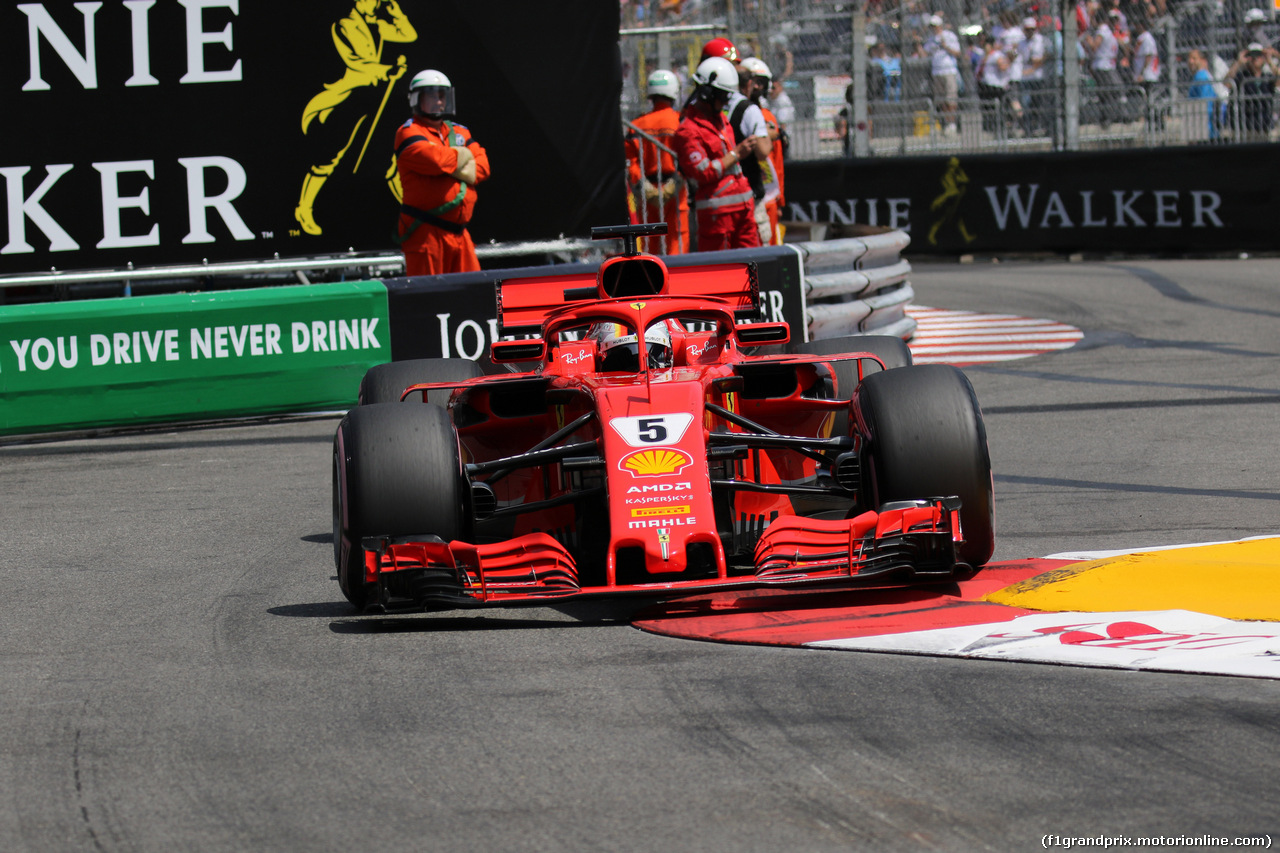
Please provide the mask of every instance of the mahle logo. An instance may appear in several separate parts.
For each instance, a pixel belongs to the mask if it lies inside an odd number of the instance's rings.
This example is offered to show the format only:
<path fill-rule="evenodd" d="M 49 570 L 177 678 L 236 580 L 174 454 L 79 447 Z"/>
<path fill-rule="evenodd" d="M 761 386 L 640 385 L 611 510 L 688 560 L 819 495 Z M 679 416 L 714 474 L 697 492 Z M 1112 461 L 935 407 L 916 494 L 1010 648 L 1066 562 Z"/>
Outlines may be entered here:
<path fill-rule="evenodd" d="M 630 454 L 622 459 L 619 464 L 620 469 L 628 471 L 637 477 L 652 477 L 677 474 L 693 463 L 692 457 L 680 450 L 664 448 L 637 451 Z"/>

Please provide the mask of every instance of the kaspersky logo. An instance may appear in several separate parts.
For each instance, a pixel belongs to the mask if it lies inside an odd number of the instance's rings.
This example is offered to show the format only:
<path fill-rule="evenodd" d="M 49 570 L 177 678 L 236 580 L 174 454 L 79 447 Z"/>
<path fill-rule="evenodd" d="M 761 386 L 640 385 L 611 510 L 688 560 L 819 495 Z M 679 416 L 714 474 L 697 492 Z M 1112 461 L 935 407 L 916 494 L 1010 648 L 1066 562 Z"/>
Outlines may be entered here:
<path fill-rule="evenodd" d="M 694 462 L 687 453 L 678 449 L 670 448 L 657 448 L 636 451 L 622 458 L 619 463 L 619 468 L 629 472 L 636 477 L 652 477 L 678 474 Z"/>

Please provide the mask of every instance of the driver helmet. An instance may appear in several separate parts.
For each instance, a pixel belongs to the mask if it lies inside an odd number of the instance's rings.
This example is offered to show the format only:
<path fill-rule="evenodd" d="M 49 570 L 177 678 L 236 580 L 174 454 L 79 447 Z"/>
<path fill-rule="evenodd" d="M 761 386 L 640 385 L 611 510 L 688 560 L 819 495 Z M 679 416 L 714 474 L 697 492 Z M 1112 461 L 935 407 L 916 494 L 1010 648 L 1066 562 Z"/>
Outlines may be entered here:
<path fill-rule="evenodd" d="M 627 326 L 616 323 L 596 323 L 588 336 L 596 341 L 602 372 L 640 372 L 638 337 Z M 673 350 L 670 335 L 664 322 L 660 322 L 648 327 L 644 336 L 647 357 L 646 362 L 649 369 L 664 369 L 672 366 Z"/>
<path fill-rule="evenodd" d="M 456 111 L 454 90 L 448 77 L 441 72 L 433 69 L 428 69 L 415 74 L 410 83 L 408 97 L 409 105 L 415 112 L 436 120 L 455 117 Z"/>

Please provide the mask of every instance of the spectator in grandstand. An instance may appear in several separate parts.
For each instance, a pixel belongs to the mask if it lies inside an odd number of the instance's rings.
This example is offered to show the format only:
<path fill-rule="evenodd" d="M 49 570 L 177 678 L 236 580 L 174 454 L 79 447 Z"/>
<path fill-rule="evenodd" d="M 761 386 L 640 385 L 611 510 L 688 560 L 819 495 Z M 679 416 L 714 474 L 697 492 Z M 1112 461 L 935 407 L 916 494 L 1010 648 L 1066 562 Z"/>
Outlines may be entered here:
<path fill-rule="evenodd" d="M 1192 74 L 1188 95 L 1190 99 L 1207 101 L 1204 123 L 1193 123 L 1188 129 L 1187 135 L 1190 141 L 1216 140 L 1219 136 L 1218 106 L 1211 73 L 1208 68 L 1208 62 L 1204 54 L 1199 49 L 1192 49 L 1187 56 L 1187 65 Z"/>
<path fill-rule="evenodd" d="M 1100 124 L 1105 131 L 1112 123 L 1121 119 L 1120 108 L 1123 84 L 1117 69 L 1119 44 L 1109 24 L 1109 16 L 1100 10 L 1094 15 L 1093 28 L 1083 37 L 1082 42 L 1088 54 L 1091 74 L 1097 86 L 1100 111 Z"/>
<path fill-rule="evenodd" d="M 778 128 L 778 137 L 775 144 L 775 148 L 779 161 L 787 156 L 790 146 L 790 136 L 787 127 L 795 122 L 796 111 L 793 103 L 786 91 L 783 81 L 775 78 L 769 92 L 768 105 L 777 120 Z"/>
<path fill-rule="evenodd" d="M 738 92 L 738 75 L 732 63 L 722 56 L 702 60 L 694 74 L 695 89 L 672 143 L 680 169 L 694 190 L 697 231 L 697 251 L 703 251 L 760 246 L 759 235 L 753 217 L 754 195 L 739 165 L 742 159 L 754 156 L 756 150 L 753 141 L 747 140 L 735 144 L 733 133 L 723 113 L 731 95 Z"/>
<path fill-rule="evenodd" d="M 771 110 L 778 120 L 781 130 L 785 131 L 787 127 L 795 121 L 796 111 L 793 103 L 786 91 L 782 80 L 775 78 L 769 94 L 768 103 Z"/>
<path fill-rule="evenodd" d="M 845 156 L 853 156 L 852 140 L 849 131 L 851 118 L 853 110 L 852 104 L 853 96 L 853 87 L 850 83 L 846 88 L 844 95 L 844 104 L 833 120 L 834 130 L 841 144 L 841 150 Z"/>
<path fill-rule="evenodd" d="M 1160 91 L 1161 68 L 1157 44 L 1146 19 L 1138 14 L 1134 20 L 1134 48 L 1130 63 L 1134 83 L 1143 90 L 1147 123 L 1155 129 L 1164 129 L 1164 119 L 1156 102 Z"/>
<path fill-rule="evenodd" d="M 645 251 L 655 254 L 679 254 L 689 251 L 687 191 L 683 185 L 678 185 L 676 167 L 671 155 L 637 133 L 630 133 L 625 143 L 629 183 L 637 211 L 643 206 L 645 222 L 667 222 L 668 232 L 665 238 L 645 238 Z M 651 111 L 634 119 L 633 126 L 668 147 L 679 125 L 680 115 L 673 106 L 680 101 L 680 84 L 674 73 L 660 68 L 650 75 L 647 82 L 647 95 L 652 105 Z"/>
<path fill-rule="evenodd" d="M 1108 0 L 1107 7 L 1107 14 L 1109 23 L 1118 41 L 1123 45 L 1127 44 L 1130 39 L 1131 30 L 1128 17 L 1121 7 L 1121 0 Z"/>
<path fill-rule="evenodd" d="M 887 82 L 883 71 L 882 62 L 884 54 L 884 45 L 868 36 L 868 56 L 866 74 L 867 79 L 866 92 L 869 101 L 880 101 L 884 100 Z"/>
<path fill-rule="evenodd" d="M 1267 24 L 1269 16 L 1261 9 L 1254 8 L 1247 10 L 1244 16 L 1245 30 L 1244 43 L 1259 43 L 1267 47 L 1275 47 L 1274 33 L 1270 32 Z"/>
<path fill-rule="evenodd" d="M 476 203 L 475 186 L 490 176 L 490 166 L 486 151 L 463 125 L 456 123 L 455 93 L 449 78 L 435 69 L 421 71 L 411 79 L 408 96 L 413 116 L 396 131 L 394 154 L 404 196 L 395 237 L 405 257 L 406 274 L 410 276 L 480 270 L 480 265 L 467 227 Z"/>
<path fill-rule="evenodd" d="M 958 104 L 958 61 L 962 55 L 958 38 L 954 31 L 947 29 L 941 16 L 935 14 L 928 19 L 932 34 L 923 46 L 931 61 L 931 72 L 935 105 L 944 122 L 944 134 L 951 135 L 957 134 L 956 116 Z"/>
<path fill-rule="evenodd" d="M 1005 128 L 1009 107 L 1008 100 L 1011 64 L 1008 54 L 1002 50 L 994 37 L 989 35 L 984 38 L 984 56 L 977 74 L 979 98 L 981 102 L 983 130 L 989 133 L 1002 133 Z"/>
<path fill-rule="evenodd" d="M 1277 75 L 1280 75 L 1280 64 L 1277 60 L 1277 50 L 1256 42 L 1242 50 L 1224 78 L 1233 85 L 1240 120 L 1238 126 L 1243 132 L 1246 139 L 1253 141 L 1267 141 L 1274 122 L 1274 97 Z"/>
<path fill-rule="evenodd" d="M 1017 47 L 1022 71 L 1020 85 L 1024 111 L 1024 131 L 1029 136 L 1045 134 L 1052 119 L 1050 111 L 1053 102 L 1048 87 L 1048 60 L 1050 53 L 1048 41 L 1039 31 L 1037 20 L 1033 17 L 1027 17 L 1022 22 L 1024 38 Z"/>

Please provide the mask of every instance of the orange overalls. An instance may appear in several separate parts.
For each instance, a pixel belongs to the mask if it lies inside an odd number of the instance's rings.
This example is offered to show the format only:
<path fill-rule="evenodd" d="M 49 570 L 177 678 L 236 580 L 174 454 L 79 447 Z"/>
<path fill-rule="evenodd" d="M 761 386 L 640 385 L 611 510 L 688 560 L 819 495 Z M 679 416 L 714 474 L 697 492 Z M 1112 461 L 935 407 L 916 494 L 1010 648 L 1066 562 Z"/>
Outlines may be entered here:
<path fill-rule="evenodd" d="M 762 171 L 766 173 L 765 178 L 766 195 L 764 199 L 770 224 L 770 245 L 782 245 L 783 235 L 779 224 L 781 211 L 785 205 L 783 147 L 778 138 L 774 137 L 772 149 L 768 157 L 768 163 L 761 161 Z M 774 132 L 779 130 L 779 123 L 771 111 L 761 107 L 769 131 Z M 772 170 L 772 182 L 767 173 Z"/>
<path fill-rule="evenodd" d="M 647 216 L 642 219 L 648 222 L 666 221 L 670 231 L 665 239 L 665 253 L 670 255 L 690 252 L 688 229 L 688 201 L 686 187 L 677 179 L 678 171 L 672 155 L 657 148 L 652 142 L 633 134 L 626 139 L 625 150 L 627 160 L 628 182 L 636 207 L 645 202 Z M 679 125 L 680 116 L 676 110 L 668 106 L 656 109 L 635 119 L 634 125 L 669 148 Z M 660 238 L 644 238 L 644 250 L 653 254 L 661 253 Z M 675 192 L 667 193 L 666 186 L 671 187 Z"/>
<path fill-rule="evenodd" d="M 397 168 L 403 190 L 403 199 L 397 234 L 405 259 L 407 276 L 480 270 L 474 246 L 466 228 L 475 206 L 476 191 L 451 175 L 458 167 L 458 155 L 452 146 L 467 147 L 475 159 L 477 184 L 489 176 L 490 168 L 485 149 L 471 139 L 467 127 L 446 122 L 437 130 L 416 119 L 411 119 L 398 129 L 395 142 Z"/>

